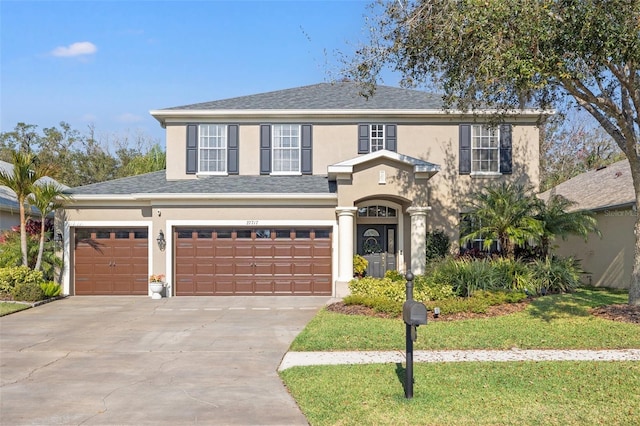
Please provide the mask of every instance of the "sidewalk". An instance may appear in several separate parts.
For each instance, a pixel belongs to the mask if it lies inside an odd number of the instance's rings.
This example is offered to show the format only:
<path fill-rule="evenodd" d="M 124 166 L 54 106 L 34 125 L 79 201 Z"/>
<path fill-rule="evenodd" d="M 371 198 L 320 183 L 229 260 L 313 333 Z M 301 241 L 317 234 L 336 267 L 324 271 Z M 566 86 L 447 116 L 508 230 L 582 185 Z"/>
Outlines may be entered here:
<path fill-rule="evenodd" d="M 640 361 L 640 349 L 606 350 L 527 350 L 514 349 L 510 350 L 463 350 L 441 351 L 414 351 L 413 358 L 414 362 L 487 362 L 540 361 Z M 354 364 L 387 363 L 405 363 L 405 351 L 345 351 L 343 352 L 287 352 L 277 370 L 281 371 L 296 366 Z"/>

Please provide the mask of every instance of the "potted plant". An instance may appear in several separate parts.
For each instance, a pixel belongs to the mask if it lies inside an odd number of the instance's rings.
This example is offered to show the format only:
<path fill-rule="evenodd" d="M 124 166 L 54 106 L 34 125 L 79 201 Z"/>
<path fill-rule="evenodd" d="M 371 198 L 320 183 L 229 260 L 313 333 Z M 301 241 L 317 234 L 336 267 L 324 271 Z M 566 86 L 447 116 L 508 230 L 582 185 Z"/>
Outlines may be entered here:
<path fill-rule="evenodd" d="M 358 277 L 359 278 L 364 277 L 366 273 L 366 269 L 368 265 L 368 261 L 362 256 L 356 253 L 353 257 L 353 269 L 354 277 Z"/>
<path fill-rule="evenodd" d="M 154 274 L 149 277 L 149 283 L 150 289 L 152 293 L 152 299 L 161 299 L 162 295 L 161 294 L 165 286 L 165 282 L 164 280 L 165 274 Z"/>

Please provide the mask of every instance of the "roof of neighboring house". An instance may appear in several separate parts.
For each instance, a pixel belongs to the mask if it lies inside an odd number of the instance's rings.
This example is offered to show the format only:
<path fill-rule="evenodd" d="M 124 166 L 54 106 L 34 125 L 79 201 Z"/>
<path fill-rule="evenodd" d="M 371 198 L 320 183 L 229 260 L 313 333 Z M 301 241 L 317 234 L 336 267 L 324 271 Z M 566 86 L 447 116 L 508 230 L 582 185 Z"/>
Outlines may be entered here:
<path fill-rule="evenodd" d="M 314 110 L 385 109 L 442 109 L 443 105 L 442 95 L 434 94 L 421 91 L 385 86 L 378 86 L 373 96 L 366 98 L 360 94 L 361 86 L 353 82 L 336 82 L 334 83 L 322 83 L 300 87 L 226 99 L 168 108 L 161 111 L 174 110 L 270 110 L 274 109 Z"/>
<path fill-rule="evenodd" d="M 140 194 L 209 194 L 213 197 L 218 194 L 332 194 L 336 192 L 335 182 L 330 182 L 326 176 L 316 175 L 288 176 L 244 176 L 240 175 L 218 176 L 206 176 L 195 179 L 177 180 L 167 180 L 165 170 L 72 188 L 64 192 L 74 196 L 79 195 L 117 195 Z"/>
<path fill-rule="evenodd" d="M 9 210 L 17 212 L 19 207 L 16 197 L 14 192 L 7 187 L 0 185 L 0 209 L 5 210 Z M 0 160 L 0 171 L 11 173 L 13 169 L 13 164 Z M 58 185 L 63 188 L 69 188 L 66 186 L 61 184 L 53 179 L 46 176 L 41 179 L 42 182 L 52 182 Z M 39 214 L 38 210 L 32 207 L 32 213 Z"/>
<path fill-rule="evenodd" d="M 540 198 L 546 200 L 552 195 L 560 195 L 576 203 L 571 210 L 599 210 L 629 205 L 635 202 L 635 194 L 628 160 L 623 160 L 599 169 L 586 172 L 572 178 L 541 194 Z"/>

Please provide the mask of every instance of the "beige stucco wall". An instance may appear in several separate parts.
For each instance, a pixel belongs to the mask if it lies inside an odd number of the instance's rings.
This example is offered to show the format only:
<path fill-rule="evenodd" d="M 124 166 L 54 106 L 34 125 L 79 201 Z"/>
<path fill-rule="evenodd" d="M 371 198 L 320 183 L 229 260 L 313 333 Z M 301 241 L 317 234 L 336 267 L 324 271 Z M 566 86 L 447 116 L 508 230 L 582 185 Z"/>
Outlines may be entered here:
<path fill-rule="evenodd" d="M 386 123 L 397 123 L 397 147 L 399 153 L 440 165 L 441 171 L 425 184 L 424 181 L 413 182 L 407 170 L 397 171 L 397 164 L 367 164 L 360 173 L 354 173 L 354 178 L 350 185 L 340 185 L 339 205 L 343 207 L 353 206 L 353 202 L 377 193 L 382 197 L 395 195 L 412 201 L 413 205 L 419 206 L 430 205 L 432 209 L 428 216 L 428 229 L 444 229 L 450 236 L 455 248 L 458 237 L 459 216 L 471 194 L 490 184 L 502 181 L 516 181 L 537 188 L 539 184 L 539 157 L 538 130 L 533 121 L 515 120 L 512 131 L 513 174 L 501 176 L 462 176 L 458 174 L 458 155 L 459 123 L 474 121 L 461 119 L 457 116 L 444 116 L 419 122 L 379 117 L 375 122 Z M 357 138 L 358 124 L 367 120 L 356 120 L 352 122 L 318 122 L 313 124 L 313 174 L 327 175 L 327 166 L 357 157 Z M 259 122 L 240 122 L 239 133 L 239 167 L 241 175 L 259 175 Z M 184 124 L 169 124 L 167 128 L 167 179 L 196 178 L 196 175 L 185 175 L 185 156 L 186 128 Z M 379 170 L 385 170 L 389 179 L 387 185 L 378 185 Z M 308 122 L 313 121 L 301 119 L 297 122 Z"/>
<path fill-rule="evenodd" d="M 553 241 L 557 247 L 554 252 L 561 256 L 573 256 L 582 261 L 581 265 L 589 274 L 584 277 L 583 281 L 589 285 L 619 288 L 629 288 L 633 264 L 635 239 L 633 230 L 637 212 L 629 208 L 600 211 L 596 215 L 599 229 L 602 234 L 602 239 L 594 234 L 590 235 L 587 242 L 577 237 L 570 237 L 566 241 L 560 240 Z"/>

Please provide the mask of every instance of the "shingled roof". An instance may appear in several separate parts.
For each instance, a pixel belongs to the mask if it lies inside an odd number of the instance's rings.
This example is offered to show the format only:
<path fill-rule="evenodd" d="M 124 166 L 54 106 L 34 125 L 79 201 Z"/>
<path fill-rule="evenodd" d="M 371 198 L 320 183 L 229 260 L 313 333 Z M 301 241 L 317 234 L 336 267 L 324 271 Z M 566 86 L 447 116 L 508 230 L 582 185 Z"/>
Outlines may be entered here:
<path fill-rule="evenodd" d="M 576 203 L 571 210 L 601 210 L 609 208 L 628 206 L 636 201 L 629 163 L 625 159 L 602 168 L 586 172 L 572 178 L 541 194 L 540 198 L 545 200 L 554 195 L 560 195 Z"/>
<path fill-rule="evenodd" d="M 196 179 L 178 180 L 167 180 L 165 170 L 72 188 L 65 192 L 71 195 L 123 195 L 136 194 L 140 195 L 179 194 L 209 194 L 213 197 L 218 194 L 332 194 L 336 192 L 335 182 L 329 182 L 326 176 L 316 175 L 292 176 L 243 176 L 239 175 L 221 176 L 209 176 Z"/>
<path fill-rule="evenodd" d="M 353 82 L 337 82 L 333 83 L 323 83 L 245 96 L 162 109 L 160 111 L 183 110 L 326 110 L 411 110 L 419 109 L 428 110 L 438 110 L 443 108 L 443 100 L 441 95 L 414 90 L 385 86 L 378 86 L 373 96 L 366 98 L 360 94 L 361 86 Z"/>

